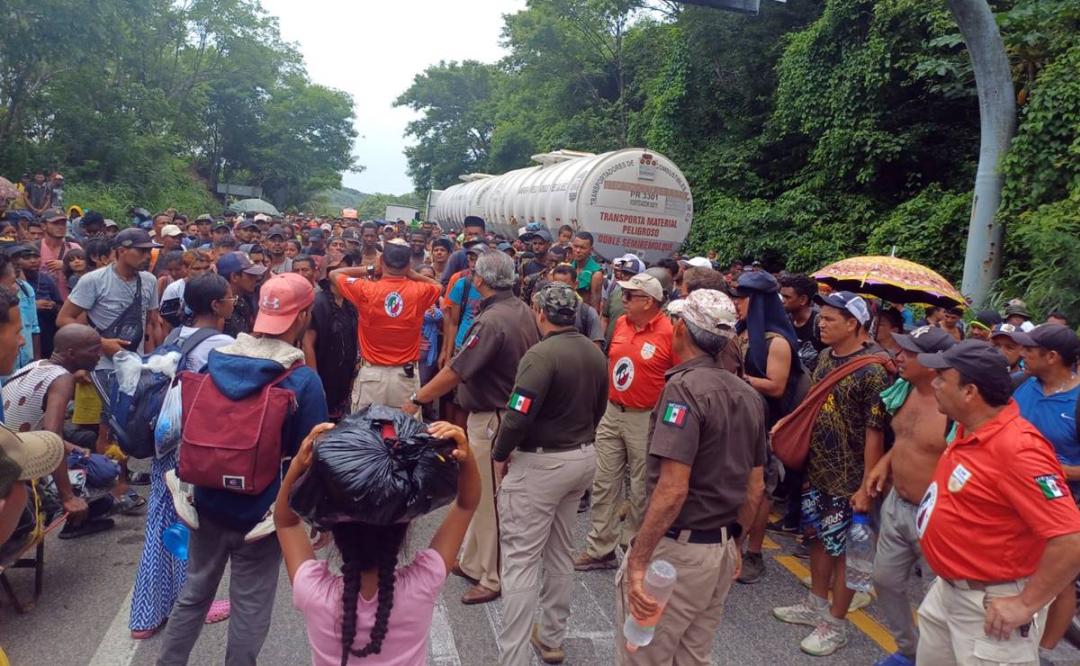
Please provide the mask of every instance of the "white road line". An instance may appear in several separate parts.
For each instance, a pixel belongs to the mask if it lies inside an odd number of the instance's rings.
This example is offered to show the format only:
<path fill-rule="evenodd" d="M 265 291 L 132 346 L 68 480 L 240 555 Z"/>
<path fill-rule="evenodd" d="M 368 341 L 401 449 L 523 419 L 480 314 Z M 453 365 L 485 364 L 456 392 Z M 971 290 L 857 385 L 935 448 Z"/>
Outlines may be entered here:
<path fill-rule="evenodd" d="M 135 654 L 139 646 L 139 641 L 133 640 L 130 636 L 129 623 L 133 591 L 133 587 L 128 593 L 102 639 L 88 666 L 130 666 L 134 659 Z"/>
<path fill-rule="evenodd" d="M 461 666 L 460 660 L 446 606 L 444 601 L 440 600 L 435 607 L 430 633 L 429 648 L 429 663 L 438 666 Z"/>

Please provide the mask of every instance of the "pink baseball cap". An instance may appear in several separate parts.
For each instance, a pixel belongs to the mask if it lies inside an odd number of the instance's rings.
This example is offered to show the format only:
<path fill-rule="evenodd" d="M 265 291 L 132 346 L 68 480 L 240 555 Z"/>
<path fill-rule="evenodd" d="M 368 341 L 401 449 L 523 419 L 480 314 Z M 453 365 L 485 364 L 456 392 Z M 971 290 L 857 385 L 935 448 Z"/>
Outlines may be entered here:
<path fill-rule="evenodd" d="M 260 290 L 259 311 L 254 323 L 253 332 L 272 335 L 280 335 L 290 327 L 300 312 L 312 304 L 314 297 L 313 287 L 306 279 L 295 273 L 284 273 L 272 277 L 263 284 Z"/>

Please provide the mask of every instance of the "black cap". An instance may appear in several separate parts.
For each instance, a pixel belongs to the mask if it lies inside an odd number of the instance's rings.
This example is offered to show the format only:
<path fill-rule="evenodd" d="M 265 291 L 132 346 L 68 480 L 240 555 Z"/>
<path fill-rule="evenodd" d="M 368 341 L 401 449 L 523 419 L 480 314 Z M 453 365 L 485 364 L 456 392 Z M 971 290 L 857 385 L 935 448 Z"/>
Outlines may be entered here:
<path fill-rule="evenodd" d="M 26 255 L 36 256 L 40 256 L 40 253 L 37 247 L 32 244 L 26 243 L 22 244 L 15 244 L 4 248 L 5 253 L 10 257 L 13 258 Z"/>
<path fill-rule="evenodd" d="M 893 339 L 903 350 L 917 354 L 942 352 L 956 345 L 955 339 L 941 328 L 933 326 L 922 326 L 914 330 L 909 334 L 891 333 Z"/>
<path fill-rule="evenodd" d="M 283 228 L 278 225 L 274 225 L 267 231 L 266 235 L 267 239 L 274 238 L 272 237 L 277 236 L 284 240 L 286 238 L 286 234 Z"/>
<path fill-rule="evenodd" d="M 43 211 L 39 216 L 43 221 L 48 222 L 56 220 L 67 220 L 67 215 L 61 208 L 50 208 Z"/>
<path fill-rule="evenodd" d="M 346 229 L 341 233 L 341 238 L 346 241 L 357 242 L 361 242 L 361 237 L 359 231 L 355 229 L 349 228 L 351 229 Z"/>
<path fill-rule="evenodd" d="M 1014 331 L 1010 337 L 1019 344 L 1025 347 L 1037 347 L 1057 352 L 1064 358 L 1071 362 L 1080 351 L 1080 339 L 1074 331 L 1063 325 L 1046 323 L 1035 327 L 1026 333 L 1021 330 Z"/>
<path fill-rule="evenodd" d="M 952 368 L 958 371 L 982 390 L 1009 395 L 1012 391 L 1012 384 L 1006 359 L 993 345 L 984 341 L 971 339 L 957 343 L 945 352 L 937 353 L 919 353 L 918 362 L 925 367 L 938 370 Z"/>
<path fill-rule="evenodd" d="M 227 231 L 231 231 L 231 225 L 224 221 L 219 221 L 212 226 L 212 231 L 217 231 L 215 230 L 223 229 Z"/>
<path fill-rule="evenodd" d="M 476 240 L 465 244 L 466 253 L 482 254 L 490 250 L 485 240 Z"/>
<path fill-rule="evenodd" d="M 118 248 L 127 248 L 150 249 L 163 247 L 159 244 L 155 243 L 149 233 L 144 229 L 130 227 L 119 232 L 113 240 L 113 241 Z"/>
<path fill-rule="evenodd" d="M 552 243 L 554 239 L 549 229 L 545 227 L 541 227 L 534 230 L 530 229 L 520 236 L 519 235 L 519 240 L 526 241 L 530 241 L 538 239 L 548 243 Z"/>
<path fill-rule="evenodd" d="M 239 224 L 239 229 L 252 228 L 259 229 L 259 225 L 255 222 L 253 218 L 247 218 Z"/>
<path fill-rule="evenodd" d="M 211 215 L 207 213 L 203 213 L 195 218 L 195 223 L 197 224 L 202 222 L 213 223 L 214 219 Z"/>
<path fill-rule="evenodd" d="M 235 217 L 239 214 L 236 211 L 232 210 L 226 210 L 224 213 L 224 217 Z"/>

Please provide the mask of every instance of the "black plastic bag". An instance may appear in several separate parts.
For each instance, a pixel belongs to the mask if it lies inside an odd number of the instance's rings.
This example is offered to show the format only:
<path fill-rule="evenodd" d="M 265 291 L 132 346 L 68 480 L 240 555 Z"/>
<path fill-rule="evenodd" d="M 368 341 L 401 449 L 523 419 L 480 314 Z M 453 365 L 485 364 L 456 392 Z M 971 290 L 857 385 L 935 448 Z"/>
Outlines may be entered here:
<path fill-rule="evenodd" d="M 342 523 L 362 523 L 384 525 L 406 522 L 447 504 L 456 496 L 458 464 L 451 454 L 455 447 L 454 441 L 435 438 L 427 434 L 425 425 L 396 408 L 374 405 L 344 419 L 315 445 L 311 466 L 297 482 L 290 495 L 290 505 L 297 514 L 323 529 Z"/>

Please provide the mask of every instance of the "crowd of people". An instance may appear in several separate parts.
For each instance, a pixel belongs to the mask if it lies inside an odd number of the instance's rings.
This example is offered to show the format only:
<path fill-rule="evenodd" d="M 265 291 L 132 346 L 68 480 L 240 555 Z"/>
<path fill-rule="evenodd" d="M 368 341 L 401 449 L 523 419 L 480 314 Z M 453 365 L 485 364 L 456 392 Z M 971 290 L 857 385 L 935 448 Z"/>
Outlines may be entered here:
<path fill-rule="evenodd" d="M 470 581 L 461 604 L 502 603 L 501 663 L 562 663 L 574 577 L 593 570 L 616 570 L 615 662 L 625 664 L 709 664 L 730 586 L 757 583 L 768 575 L 762 550 L 767 530 L 797 538 L 812 574 L 806 598 L 773 610 L 775 619 L 809 628 L 799 647 L 810 655 L 829 656 L 848 643 L 847 535 L 856 515 L 868 515 L 878 535 L 872 575 L 878 605 L 898 643 L 883 665 L 1031 663 L 1061 640 L 1077 608 L 1073 582 L 1080 570 L 1080 443 L 1076 426 L 1080 340 L 1059 312 L 1036 326 L 1022 300 L 1011 301 L 1002 312 L 894 304 L 820 285 L 808 275 L 770 272 L 759 264 L 719 266 L 709 257 L 673 257 L 649 266 L 637 256 L 599 257 L 590 232 L 529 223 L 506 239 L 470 215 L 456 235 L 423 221 L 361 221 L 351 209 L 336 217 L 184 214 L 133 209 L 123 228 L 93 211 L 60 208 L 63 189 L 42 173 L 0 226 L 0 358 L 4 429 L 0 437 L 0 542 L 14 543 L 41 521 L 67 516 L 60 538 L 79 538 L 113 528 L 112 515 L 146 512 L 145 544 L 133 592 L 130 629 L 136 640 L 164 632 L 158 664 L 186 664 L 204 623 L 229 620 L 226 664 L 254 664 L 269 630 L 280 563 L 284 561 L 316 664 L 423 663 L 434 605 L 449 574 Z M 407 525 L 339 525 L 329 535 L 315 536 L 289 507 L 289 491 L 310 465 L 319 437 L 342 418 L 375 405 L 394 406 L 431 424 L 431 434 L 455 441 L 459 493 L 427 549 L 399 565 Z M 190 416 L 204 431 L 228 422 L 231 407 L 286 389 L 295 406 L 281 414 L 234 409 L 234 433 L 273 431 L 282 473 L 261 484 L 230 470 L 217 486 L 187 484 L 183 448 L 157 452 L 149 475 L 132 473 L 117 441 L 100 388 L 122 352 L 150 355 L 155 349 L 178 349 L 187 381 L 205 374 L 221 404 Z M 660 605 L 644 584 L 649 563 L 661 558 L 678 574 L 670 600 Z M 627 616 L 656 631 L 649 645 L 628 651 L 622 631 Z M 178 520 L 191 528 L 186 560 L 164 546 L 164 535 Z M 340 553 L 340 572 L 315 554 L 330 538 Z M 917 576 L 927 592 L 914 618 L 908 594 Z M 801 449 L 806 464 L 781 463 L 780 443 Z M 214 600 L 226 563 L 232 568 L 228 600 Z M 575 543 L 576 515 L 589 511 L 585 543 Z"/>

